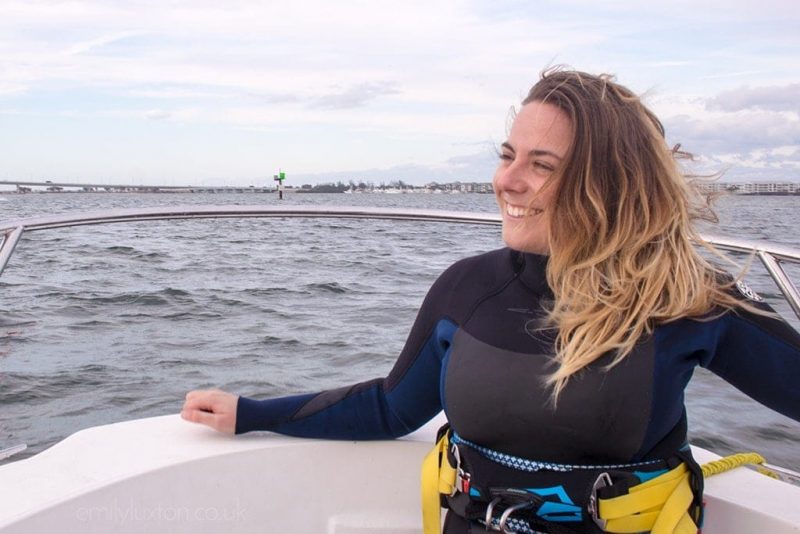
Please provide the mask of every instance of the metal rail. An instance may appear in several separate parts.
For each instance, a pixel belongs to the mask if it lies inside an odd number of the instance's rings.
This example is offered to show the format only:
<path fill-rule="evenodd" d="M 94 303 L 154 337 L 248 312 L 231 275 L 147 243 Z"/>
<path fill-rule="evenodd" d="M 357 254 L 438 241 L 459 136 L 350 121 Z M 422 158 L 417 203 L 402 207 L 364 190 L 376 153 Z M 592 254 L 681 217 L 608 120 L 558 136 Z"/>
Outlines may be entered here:
<path fill-rule="evenodd" d="M 87 225 L 158 220 L 204 218 L 346 218 L 418 221 L 491 225 L 500 225 L 502 221 L 500 214 L 433 210 L 316 206 L 175 206 L 171 207 L 120 209 L 0 221 L 0 276 L 3 271 L 17 243 L 24 232 Z M 800 251 L 785 246 L 707 235 L 704 239 L 720 250 L 738 253 L 755 254 L 761 261 L 796 315 L 800 318 L 800 293 L 782 267 L 781 262 L 800 264 Z"/>

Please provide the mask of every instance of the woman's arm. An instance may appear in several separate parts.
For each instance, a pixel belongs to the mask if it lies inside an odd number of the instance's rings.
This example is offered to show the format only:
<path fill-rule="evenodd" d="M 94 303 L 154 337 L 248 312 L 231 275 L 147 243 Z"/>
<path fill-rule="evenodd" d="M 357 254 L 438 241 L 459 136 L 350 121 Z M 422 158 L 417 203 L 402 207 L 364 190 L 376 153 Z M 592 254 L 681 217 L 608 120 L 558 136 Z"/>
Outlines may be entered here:
<path fill-rule="evenodd" d="M 800 334 L 776 314 L 771 317 L 740 309 L 723 316 L 716 348 L 707 360 L 701 364 L 748 395 L 766 406 L 800 422 Z M 767 304 L 750 302 L 765 310 L 775 313 Z"/>
<path fill-rule="evenodd" d="M 187 394 L 181 415 L 185 420 L 206 425 L 219 431 L 238 434 L 255 430 L 267 430 L 294 436 L 334 439 L 386 439 L 406 434 L 421 426 L 441 410 L 439 387 L 442 361 L 456 327 L 455 322 L 447 317 L 447 313 L 453 289 L 454 266 L 440 276 L 427 295 L 400 356 L 388 376 L 329 391 L 263 400 L 256 400 L 216 390 L 191 392 Z"/>

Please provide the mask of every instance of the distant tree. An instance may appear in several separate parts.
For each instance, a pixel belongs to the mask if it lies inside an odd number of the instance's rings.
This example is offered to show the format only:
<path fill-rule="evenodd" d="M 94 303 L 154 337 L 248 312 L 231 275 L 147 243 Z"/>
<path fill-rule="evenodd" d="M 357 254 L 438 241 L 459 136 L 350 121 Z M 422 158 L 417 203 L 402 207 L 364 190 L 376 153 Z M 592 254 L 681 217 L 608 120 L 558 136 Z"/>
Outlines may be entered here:
<path fill-rule="evenodd" d="M 311 189 L 306 192 L 312 193 L 341 193 L 345 191 L 349 187 L 340 181 L 335 184 L 333 183 L 326 183 L 314 185 Z"/>

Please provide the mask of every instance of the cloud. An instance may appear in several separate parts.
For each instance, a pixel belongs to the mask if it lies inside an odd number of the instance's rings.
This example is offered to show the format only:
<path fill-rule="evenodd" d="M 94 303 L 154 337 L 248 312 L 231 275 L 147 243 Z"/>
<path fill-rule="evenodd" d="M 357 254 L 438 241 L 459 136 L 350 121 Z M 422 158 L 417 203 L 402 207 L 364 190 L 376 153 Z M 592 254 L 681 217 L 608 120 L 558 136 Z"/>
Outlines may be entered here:
<path fill-rule="evenodd" d="M 763 179 L 795 181 L 800 169 L 800 145 L 780 147 L 772 149 L 757 149 L 750 152 L 719 154 L 708 160 L 706 164 L 717 172 L 724 169 L 724 178 L 729 181 L 743 181 Z"/>
<path fill-rule="evenodd" d="M 448 89 L 441 81 L 452 83 L 473 72 L 484 83 L 510 87 L 500 79 L 521 71 L 529 81 L 556 50 L 594 45 L 603 37 L 585 25 L 553 21 L 531 33 L 529 22 L 517 18 L 479 19 L 467 3 L 457 0 L 430 3 L 411 1 L 396 9 L 386 9 L 377 3 L 346 2 L 333 5 L 323 1 L 298 3 L 242 2 L 221 7 L 210 2 L 123 2 L 68 2 L 34 3 L 12 0 L 0 2 L 0 32 L 8 36 L 5 44 L 0 37 L 0 51 L 7 65 L 20 67 L 3 72 L 6 83 L 18 81 L 35 90 L 57 81 L 85 87 L 107 87 L 145 84 L 194 85 L 232 89 L 244 94 L 260 94 L 280 88 L 280 93 L 313 96 L 316 90 L 334 84 L 342 89 L 313 99 L 316 109 L 356 109 L 392 90 L 382 80 L 401 79 L 404 92 L 411 87 Z M 123 46 L 108 46 L 127 39 Z M 100 48 L 103 53 L 88 53 Z"/>
<path fill-rule="evenodd" d="M 467 181 L 486 182 L 491 181 L 498 162 L 498 157 L 495 148 L 488 143 L 485 143 L 485 150 L 471 154 L 454 156 L 448 159 L 445 164 L 446 174 L 456 179 L 463 181 Z"/>
<path fill-rule="evenodd" d="M 0 97 L 4 97 L 18 95 L 25 93 L 28 88 L 25 84 L 17 83 L 8 83 L 0 80 Z"/>
<path fill-rule="evenodd" d="M 44 124 L 64 108 L 81 117 L 103 116 L 116 120 L 86 122 L 96 139 L 108 136 L 100 127 L 124 130 L 136 121 L 162 120 L 164 136 L 190 122 L 193 134 L 184 138 L 193 151 L 218 154 L 217 175 L 258 173 L 265 151 L 290 167 L 310 172 L 362 168 L 394 180 L 392 173 L 487 181 L 494 167 L 494 153 L 465 145 L 503 137 L 503 118 L 509 105 L 519 102 L 542 66 L 564 62 L 585 70 L 614 72 L 635 91 L 652 87 L 683 103 L 688 95 L 701 102 L 677 105 L 665 101 L 658 111 L 674 135 L 689 149 L 717 158 L 741 149 L 742 161 L 761 161 L 750 152 L 792 145 L 798 134 L 787 95 L 778 100 L 779 91 L 799 82 L 800 59 L 791 53 L 797 42 L 795 0 L 767 0 L 768 9 L 749 0 L 690 0 L 632 4 L 630 0 L 545 2 L 547 10 L 533 2 L 506 0 L 490 3 L 473 0 L 410 0 L 387 9 L 384 2 L 311 0 L 304 2 L 157 0 L 0 0 L 0 108 L 13 109 L 20 131 L 32 130 L 28 123 Z M 775 86 L 772 96 L 737 103 L 721 91 L 745 84 Z M 156 161 L 189 180 L 177 154 Z M 37 161 L 16 159 L 25 173 L 36 173 Z M 315 146 L 325 154 L 312 157 L 296 146 Z M 91 161 L 89 146 L 76 160 Z M 138 165 L 135 159 L 119 162 L 119 168 Z M 692 22 L 686 25 L 686 8 L 691 8 Z M 243 157 L 244 152 L 260 154 L 261 159 Z M 245 162 L 229 173 L 233 161 Z M 475 149 L 476 155 L 454 155 Z"/>
<path fill-rule="evenodd" d="M 361 180 L 377 183 L 401 180 L 407 183 L 419 185 L 435 181 L 440 183 L 455 182 L 491 182 L 497 163 L 497 155 L 487 142 L 483 151 L 451 157 L 442 163 L 429 165 L 411 164 L 396 165 L 384 168 L 375 168 L 347 171 L 320 173 L 298 173 L 297 182 L 311 182 L 315 183 L 336 181 Z"/>
<path fill-rule="evenodd" d="M 720 154 L 714 158 L 721 162 L 746 167 L 762 169 L 770 168 L 781 169 L 800 169 L 800 145 L 781 147 L 773 149 L 758 149 L 745 153 Z"/>
<path fill-rule="evenodd" d="M 314 108 L 337 109 L 348 109 L 362 107 L 379 97 L 384 96 L 398 94 L 397 84 L 393 82 L 368 82 L 354 85 L 342 91 L 317 97 L 312 100 L 310 107 Z"/>
<path fill-rule="evenodd" d="M 151 87 L 135 88 L 125 92 L 126 96 L 147 98 L 154 99 L 175 99 L 179 100 L 204 99 L 215 99 L 232 98 L 235 96 L 232 92 L 227 94 L 221 91 L 215 90 L 204 90 L 199 86 L 194 86 L 190 88 L 169 86 L 170 87 Z"/>
<path fill-rule="evenodd" d="M 76 43 L 63 50 L 60 55 L 69 56 L 81 54 L 89 51 L 93 49 L 98 48 L 129 38 L 146 34 L 148 32 L 136 31 L 124 31 L 108 35 L 105 35 L 89 40 Z"/>
<path fill-rule="evenodd" d="M 800 113 L 800 82 L 781 86 L 757 87 L 753 88 L 745 87 L 722 92 L 707 101 L 707 108 L 711 110 L 718 110 L 731 112 L 743 110 L 755 109 L 777 111 L 788 111 Z"/>
<path fill-rule="evenodd" d="M 720 114 L 697 118 L 686 115 L 678 115 L 664 120 L 670 142 L 680 142 L 688 150 L 698 154 L 709 155 L 734 152 L 748 153 L 756 149 L 770 149 L 783 146 L 794 145 L 800 137 L 800 120 L 791 113 L 755 110 Z"/>
<path fill-rule="evenodd" d="M 662 61 L 657 61 L 646 63 L 646 66 L 655 68 L 672 67 L 683 67 L 687 66 L 692 65 L 692 61 L 680 60 L 660 60 Z"/>
<path fill-rule="evenodd" d="M 260 102 L 270 104 L 286 104 L 295 103 L 301 101 L 301 97 L 296 93 L 275 93 L 263 91 L 258 93 L 251 93 L 248 95 Z"/>
<path fill-rule="evenodd" d="M 748 70 L 744 71 L 736 71 L 730 72 L 730 71 L 719 74 L 702 75 L 698 79 L 705 80 L 715 80 L 719 79 L 740 77 L 747 76 L 753 76 L 758 75 L 764 72 L 761 70 Z"/>
<path fill-rule="evenodd" d="M 800 115 L 796 106 L 789 105 L 792 92 L 800 88 L 800 84 L 789 84 L 784 86 L 764 87 L 753 89 L 745 88 L 722 92 L 711 98 L 687 99 L 679 105 L 671 102 L 671 107 L 678 113 L 663 118 L 669 143 L 681 143 L 683 147 L 698 157 L 697 172 L 706 173 L 724 172 L 725 179 L 734 181 L 767 179 L 774 180 L 796 180 L 800 166 Z"/>
<path fill-rule="evenodd" d="M 145 113 L 145 118 L 152 120 L 163 120 L 171 117 L 171 113 L 163 110 L 150 110 Z"/>

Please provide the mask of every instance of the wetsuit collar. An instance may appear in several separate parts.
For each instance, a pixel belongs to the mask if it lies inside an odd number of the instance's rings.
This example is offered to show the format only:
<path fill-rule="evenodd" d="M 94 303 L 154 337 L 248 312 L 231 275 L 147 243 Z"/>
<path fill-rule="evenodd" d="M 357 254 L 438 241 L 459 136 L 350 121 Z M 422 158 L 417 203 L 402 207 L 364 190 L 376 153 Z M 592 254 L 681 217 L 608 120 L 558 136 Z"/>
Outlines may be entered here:
<path fill-rule="evenodd" d="M 512 260 L 514 263 L 514 269 L 517 274 L 520 281 L 530 289 L 539 295 L 552 297 L 552 292 L 547 284 L 546 275 L 546 269 L 548 261 L 548 256 L 512 250 Z"/>

